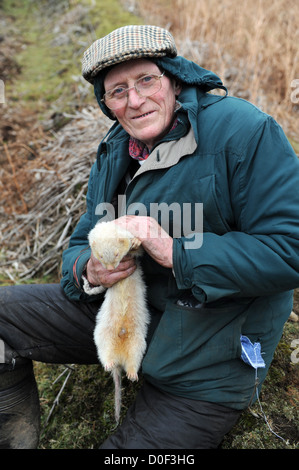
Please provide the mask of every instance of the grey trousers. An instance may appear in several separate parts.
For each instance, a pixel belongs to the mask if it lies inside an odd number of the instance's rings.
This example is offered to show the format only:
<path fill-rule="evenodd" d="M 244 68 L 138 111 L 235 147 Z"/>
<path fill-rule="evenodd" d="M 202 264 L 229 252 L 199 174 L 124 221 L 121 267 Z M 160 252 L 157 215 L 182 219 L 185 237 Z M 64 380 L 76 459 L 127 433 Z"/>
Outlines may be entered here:
<path fill-rule="evenodd" d="M 65 295 L 59 284 L 41 284 L 39 285 L 25 285 L 4 287 L 0 287 L 0 339 L 7 343 L 14 352 L 11 354 L 37 361 L 52 363 L 63 363 L 94 364 L 98 363 L 96 349 L 93 340 L 93 331 L 95 323 L 95 318 L 100 304 L 96 302 L 87 303 L 79 302 L 71 302 Z M 8 357 L 6 363 L 13 359 Z"/>
<path fill-rule="evenodd" d="M 47 285 L 28 285 L 5 287 L 0 287 L 0 393 L 1 391 L 1 376 L 7 375 L 7 371 L 13 371 L 22 367 L 31 360 L 49 363 L 59 363 L 96 364 L 98 360 L 93 338 L 96 314 L 100 306 L 99 302 L 84 303 L 80 302 L 71 302 L 65 295 L 59 284 L 49 284 Z M 102 444 L 102 449 L 158 449 L 217 448 L 226 433 L 231 429 L 241 413 L 221 405 L 178 397 L 163 392 L 145 382 L 138 395 L 135 403 L 131 406 L 125 419 L 114 435 Z M 2 386 L 2 395 L 7 397 L 6 388 Z M 1 392 L 0 394 L 0 413 L 1 411 Z M 26 409 L 27 415 L 31 411 Z"/>

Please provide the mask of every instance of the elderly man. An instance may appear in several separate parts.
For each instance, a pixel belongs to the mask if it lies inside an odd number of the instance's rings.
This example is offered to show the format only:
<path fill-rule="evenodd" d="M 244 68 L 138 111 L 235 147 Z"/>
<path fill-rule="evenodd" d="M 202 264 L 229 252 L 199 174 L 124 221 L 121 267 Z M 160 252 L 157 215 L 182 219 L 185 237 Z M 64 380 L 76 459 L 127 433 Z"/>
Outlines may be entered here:
<path fill-rule="evenodd" d="M 292 306 L 292 290 L 299 285 L 299 233 L 298 210 L 299 163 L 281 128 L 272 118 L 247 102 L 227 96 L 227 91 L 216 75 L 177 55 L 175 43 L 170 33 L 162 28 L 147 25 L 123 27 L 98 40 L 86 51 L 83 61 L 83 75 L 93 86 L 98 103 L 104 113 L 115 121 L 106 137 L 100 142 L 96 161 L 91 169 L 86 212 L 81 218 L 64 253 L 61 285 L 2 287 L 0 295 L 0 331 L 2 358 L 0 366 L 0 447 L 35 447 L 38 440 L 38 402 L 31 360 L 60 363 L 97 363 L 97 357 L 93 339 L 95 317 L 106 289 L 135 271 L 135 260 L 127 256 L 114 271 L 107 270 L 94 258 L 88 245 L 88 234 L 97 222 L 105 220 L 108 212 L 116 217 L 116 223 L 127 228 L 140 239 L 145 252 L 142 262 L 151 320 L 142 367 L 144 384 L 120 427 L 101 447 L 105 449 L 163 448 L 176 449 L 216 448 L 244 410 L 255 399 L 267 372 Z M 225 89 L 225 94 L 210 94 L 211 89 Z"/>

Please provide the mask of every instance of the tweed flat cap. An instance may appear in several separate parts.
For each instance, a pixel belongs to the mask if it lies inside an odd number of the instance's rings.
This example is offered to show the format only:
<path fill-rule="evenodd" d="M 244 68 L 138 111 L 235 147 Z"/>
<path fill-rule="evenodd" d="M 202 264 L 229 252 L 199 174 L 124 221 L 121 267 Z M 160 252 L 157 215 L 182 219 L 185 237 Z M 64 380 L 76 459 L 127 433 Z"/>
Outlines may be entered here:
<path fill-rule="evenodd" d="M 175 57 L 177 54 L 176 46 L 172 35 L 166 30 L 157 26 L 145 25 L 130 25 L 116 29 L 106 36 L 95 41 L 84 53 L 82 64 L 82 74 L 85 79 L 91 83 L 96 75 L 102 70 L 113 65 L 132 59 L 151 57 L 164 57 L 162 56 Z"/>

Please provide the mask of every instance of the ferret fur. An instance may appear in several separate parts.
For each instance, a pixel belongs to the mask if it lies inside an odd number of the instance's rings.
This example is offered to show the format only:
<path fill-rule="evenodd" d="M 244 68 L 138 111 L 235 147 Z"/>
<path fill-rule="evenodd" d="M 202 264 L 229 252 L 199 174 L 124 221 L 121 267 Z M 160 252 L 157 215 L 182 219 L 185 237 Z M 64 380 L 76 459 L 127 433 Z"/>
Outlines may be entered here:
<path fill-rule="evenodd" d="M 128 378 L 133 381 L 138 380 L 138 372 L 146 347 L 147 328 L 149 321 L 149 315 L 146 302 L 146 287 L 142 277 L 142 271 L 136 259 L 137 267 L 133 274 L 107 289 L 104 300 L 97 314 L 94 338 L 99 359 L 106 371 L 112 371 L 115 387 L 115 414 L 116 422 L 119 422 L 121 403 L 121 374 L 123 368 Z M 142 255 L 141 242 L 129 232 L 112 222 L 98 223 L 89 234 L 89 241 L 92 252 L 105 268 L 111 270 L 116 268 L 124 256 L 130 253 L 134 258 Z"/>

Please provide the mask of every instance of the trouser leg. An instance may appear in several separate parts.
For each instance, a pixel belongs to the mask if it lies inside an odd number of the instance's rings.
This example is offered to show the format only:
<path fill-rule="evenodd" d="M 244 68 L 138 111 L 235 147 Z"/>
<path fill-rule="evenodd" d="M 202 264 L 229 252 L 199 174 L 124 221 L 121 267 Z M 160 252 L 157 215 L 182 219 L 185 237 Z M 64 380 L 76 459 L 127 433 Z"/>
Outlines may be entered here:
<path fill-rule="evenodd" d="M 69 301 L 58 284 L 45 285 L 13 286 L 0 288 L 0 448 L 36 448 L 39 435 L 39 403 L 37 389 L 32 366 L 32 360 L 52 363 L 74 363 L 87 364 L 98 363 L 96 351 L 93 340 L 93 332 L 96 314 L 99 307 L 98 303 L 89 304 Z"/>
<path fill-rule="evenodd" d="M 95 319 L 100 303 L 96 302 L 71 302 L 65 295 L 59 284 L 43 284 L 39 285 L 28 285 L 0 287 L 0 338 L 22 357 L 37 361 L 52 363 L 68 363 L 89 364 L 98 363 L 93 337 L 93 332 L 95 324 Z"/>
<path fill-rule="evenodd" d="M 38 446 L 40 427 L 40 410 L 38 392 L 33 370 L 33 366 L 32 361 L 18 357 L 1 339 L 0 341 L 2 356 L 2 360 L 7 362 L 7 365 L 0 363 L 0 449 L 34 449 Z M 13 357 L 13 362 L 10 361 Z"/>
<path fill-rule="evenodd" d="M 161 391 L 146 382 L 139 393 L 135 402 L 129 409 L 124 421 L 115 433 L 102 444 L 101 449 L 214 449 L 218 447 L 223 439 L 224 435 L 228 433 L 238 420 L 241 412 L 217 404 L 178 397 Z"/>

